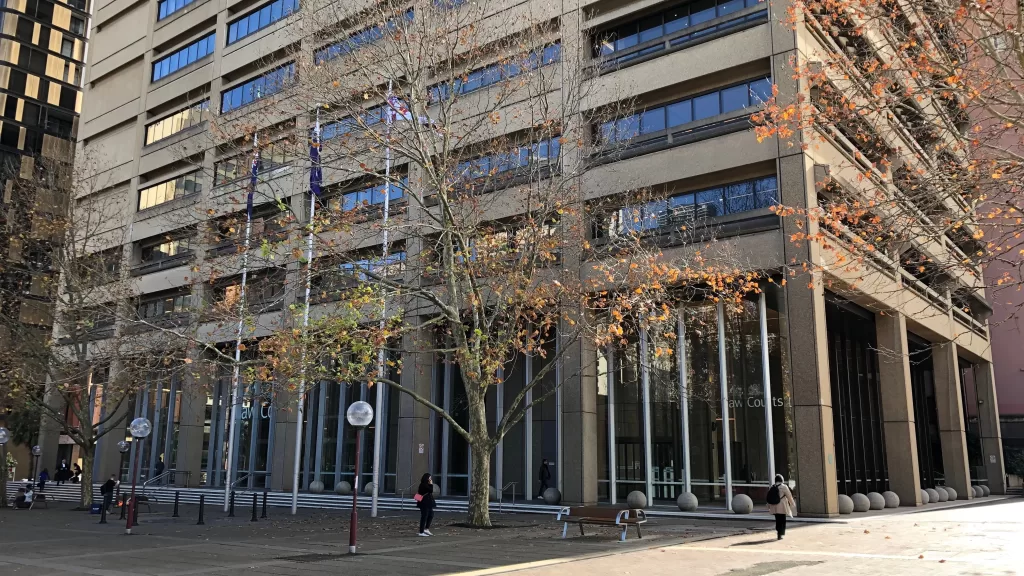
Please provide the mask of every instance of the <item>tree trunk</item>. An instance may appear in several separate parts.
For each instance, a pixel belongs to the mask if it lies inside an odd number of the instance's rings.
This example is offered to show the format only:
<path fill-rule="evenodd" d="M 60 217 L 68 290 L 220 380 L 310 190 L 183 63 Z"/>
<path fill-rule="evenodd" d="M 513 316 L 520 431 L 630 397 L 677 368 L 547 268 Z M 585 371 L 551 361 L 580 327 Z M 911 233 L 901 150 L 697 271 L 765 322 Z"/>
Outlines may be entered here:
<path fill-rule="evenodd" d="M 466 395 L 469 403 L 470 447 L 471 454 L 470 489 L 468 508 L 468 521 L 471 526 L 486 527 L 491 526 L 489 515 L 490 459 L 491 451 L 490 439 L 488 431 L 484 388 L 478 388 Z M 473 385 L 467 382 L 467 388 Z"/>
<path fill-rule="evenodd" d="M 82 459 L 83 459 L 82 472 L 80 480 L 81 484 L 81 488 L 80 507 L 87 510 L 91 508 L 93 501 L 93 480 L 92 476 L 94 460 L 95 444 L 92 444 L 87 447 L 81 447 Z"/>

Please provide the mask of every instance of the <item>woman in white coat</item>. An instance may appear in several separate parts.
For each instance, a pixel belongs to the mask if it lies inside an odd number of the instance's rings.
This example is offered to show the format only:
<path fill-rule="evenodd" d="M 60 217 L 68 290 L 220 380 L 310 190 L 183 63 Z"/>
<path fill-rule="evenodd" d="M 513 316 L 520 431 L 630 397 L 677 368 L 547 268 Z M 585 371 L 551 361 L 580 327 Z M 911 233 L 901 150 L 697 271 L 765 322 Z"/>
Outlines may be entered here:
<path fill-rule="evenodd" d="M 785 483 L 784 477 L 780 474 L 775 475 L 775 484 L 769 489 L 768 498 L 768 509 L 769 513 L 773 514 L 776 520 L 776 526 L 777 536 L 780 541 L 785 535 L 787 517 L 791 517 L 795 515 L 796 505 L 791 490 Z M 775 504 L 772 500 L 776 500 Z"/>

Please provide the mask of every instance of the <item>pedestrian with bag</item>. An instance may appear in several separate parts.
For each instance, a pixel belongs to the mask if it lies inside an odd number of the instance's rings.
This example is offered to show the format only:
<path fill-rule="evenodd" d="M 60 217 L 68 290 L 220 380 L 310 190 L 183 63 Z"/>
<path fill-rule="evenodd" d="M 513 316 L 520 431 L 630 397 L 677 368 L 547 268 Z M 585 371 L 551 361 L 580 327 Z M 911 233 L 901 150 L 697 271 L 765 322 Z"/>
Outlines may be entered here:
<path fill-rule="evenodd" d="M 775 482 L 769 489 L 767 494 L 768 512 L 774 515 L 776 522 L 777 539 L 781 540 L 785 537 L 787 517 L 791 517 L 795 516 L 796 505 L 791 490 L 785 483 L 784 477 L 780 474 L 775 475 Z"/>
<path fill-rule="evenodd" d="M 112 474 L 108 480 L 102 485 L 100 490 L 103 500 L 103 509 L 109 512 L 117 484 L 116 476 Z"/>
<path fill-rule="evenodd" d="M 433 496 L 434 487 L 432 477 L 429 473 L 425 473 L 422 477 L 417 492 L 414 497 L 420 510 L 420 519 L 418 536 L 425 537 L 434 536 L 430 531 L 430 527 L 434 514 L 434 508 L 437 506 Z"/>

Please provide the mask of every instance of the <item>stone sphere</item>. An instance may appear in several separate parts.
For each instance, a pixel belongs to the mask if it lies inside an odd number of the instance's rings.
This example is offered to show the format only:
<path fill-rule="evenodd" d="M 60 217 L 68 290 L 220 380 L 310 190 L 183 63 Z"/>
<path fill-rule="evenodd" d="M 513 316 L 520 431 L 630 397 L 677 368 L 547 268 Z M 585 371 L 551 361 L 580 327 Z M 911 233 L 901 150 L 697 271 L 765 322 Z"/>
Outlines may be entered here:
<path fill-rule="evenodd" d="M 880 510 L 885 508 L 885 498 L 879 493 L 875 492 L 871 492 L 866 495 L 869 501 L 869 506 L 871 510 Z"/>
<path fill-rule="evenodd" d="M 972 493 L 975 498 L 978 498 L 983 497 L 984 493 L 983 489 L 979 485 L 975 485 L 971 487 Z"/>
<path fill-rule="evenodd" d="M 350 495 L 352 492 L 352 488 L 350 483 L 346 481 L 340 481 L 335 485 L 334 489 L 335 493 L 341 495 Z"/>
<path fill-rule="evenodd" d="M 930 495 L 926 489 L 921 489 L 920 491 L 920 495 L 921 503 L 924 504 L 928 504 L 931 500 L 931 499 Z"/>
<path fill-rule="evenodd" d="M 949 493 L 945 489 L 943 486 L 935 486 L 935 490 L 938 496 L 938 502 L 944 502 L 948 501 L 949 497 Z"/>
<path fill-rule="evenodd" d="M 644 509 L 647 505 L 647 499 L 644 493 L 639 491 L 632 491 L 627 496 L 626 502 L 628 507 L 631 509 Z"/>
<path fill-rule="evenodd" d="M 856 493 L 851 496 L 851 498 L 854 504 L 854 512 L 865 512 L 871 509 L 871 505 L 870 501 L 867 496 L 861 493 Z"/>
<path fill-rule="evenodd" d="M 986 485 L 980 485 L 983 491 L 983 496 L 986 497 L 990 496 L 991 492 L 990 487 Z"/>
<path fill-rule="evenodd" d="M 309 483 L 309 492 L 316 494 L 322 493 L 324 489 L 324 483 L 318 480 L 315 480 Z"/>
<path fill-rule="evenodd" d="M 373 493 L 374 487 L 374 483 L 372 482 L 367 482 L 364 488 L 364 494 L 367 495 L 372 495 Z"/>
<path fill-rule="evenodd" d="M 497 491 L 495 487 L 489 485 L 488 490 L 489 500 L 492 501 L 496 501 L 497 499 Z"/>
<path fill-rule="evenodd" d="M 933 488 L 925 489 L 929 497 L 929 503 L 936 503 L 940 502 L 940 496 L 937 490 Z M 948 494 L 947 497 L 948 499 Z"/>
<path fill-rule="evenodd" d="M 742 494 L 738 494 L 732 497 L 732 504 L 733 512 L 737 514 L 750 514 L 753 510 L 753 501 L 748 495 Z"/>
<path fill-rule="evenodd" d="M 885 508 L 898 508 L 900 505 L 900 499 L 898 495 L 894 492 L 890 491 L 886 491 L 881 494 L 884 500 Z"/>
<path fill-rule="evenodd" d="M 560 491 L 556 488 L 550 487 L 543 491 L 542 497 L 544 501 L 548 505 L 556 505 L 560 503 L 561 497 Z"/>
<path fill-rule="evenodd" d="M 958 494 L 955 489 L 954 489 L 950 487 L 945 487 L 945 491 L 947 492 L 949 501 L 956 501 L 958 498 Z"/>
<path fill-rule="evenodd" d="M 844 494 L 840 494 L 838 497 L 838 510 L 840 514 L 851 514 L 854 510 L 854 504 L 852 499 L 848 496 Z"/>
<path fill-rule="evenodd" d="M 433 484 L 433 494 L 435 497 L 440 496 L 441 490 L 438 484 Z"/>
<path fill-rule="evenodd" d="M 686 512 L 692 512 L 697 510 L 698 506 L 698 500 L 696 496 L 689 492 L 682 492 L 677 498 L 677 505 L 680 510 Z"/>

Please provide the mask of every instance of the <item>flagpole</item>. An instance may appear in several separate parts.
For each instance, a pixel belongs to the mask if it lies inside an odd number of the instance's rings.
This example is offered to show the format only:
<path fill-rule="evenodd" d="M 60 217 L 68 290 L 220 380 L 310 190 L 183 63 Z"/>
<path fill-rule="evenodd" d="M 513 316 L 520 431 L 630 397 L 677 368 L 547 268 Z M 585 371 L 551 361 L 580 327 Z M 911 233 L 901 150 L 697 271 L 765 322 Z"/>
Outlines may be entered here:
<path fill-rule="evenodd" d="M 385 151 L 385 181 L 382 228 L 382 262 L 386 268 L 389 255 L 389 246 L 388 227 L 391 186 L 390 178 L 391 156 L 390 135 L 395 112 L 391 105 L 393 82 L 389 79 L 387 98 L 386 146 Z M 378 513 L 378 496 L 380 488 L 380 457 L 384 428 L 381 424 L 382 420 L 384 396 L 383 383 L 378 380 L 376 392 L 376 406 L 378 415 L 374 439 L 373 470 L 373 486 L 371 508 L 371 517 L 376 517 Z M 385 370 L 385 350 L 383 346 L 378 352 L 378 379 L 383 379 Z M 383 332 L 386 322 L 387 300 L 386 294 L 382 294 L 380 327 Z"/>
<path fill-rule="evenodd" d="M 300 453 L 302 449 L 302 431 L 304 411 L 304 401 L 306 382 L 306 347 L 304 342 L 301 357 L 302 376 L 299 389 L 295 441 L 295 451 L 293 474 L 291 514 L 297 514 L 297 507 L 300 466 Z M 316 193 L 312 187 L 312 176 L 311 178 L 309 228 L 306 253 L 306 276 L 302 334 L 305 336 L 309 321 L 309 313 L 311 305 L 311 283 L 314 234 L 313 227 L 317 200 Z M 316 111 L 316 120 L 314 132 L 317 146 L 319 146 L 320 138 L 319 105 Z M 311 163 L 311 172 L 317 168 Z M 319 153 L 317 158 L 319 162 Z"/>
<path fill-rule="evenodd" d="M 242 257 L 242 275 L 240 292 L 239 319 L 237 330 L 232 383 L 233 398 L 231 408 L 231 420 L 229 430 L 229 439 L 227 456 L 228 466 L 225 485 L 223 509 L 226 513 L 229 508 L 230 493 L 233 487 L 235 472 L 235 443 L 237 431 L 239 402 L 241 393 L 240 370 L 240 360 L 246 305 L 247 266 L 248 262 L 252 221 L 252 208 L 259 162 L 258 133 L 254 133 L 253 143 L 254 153 L 251 182 L 247 202 L 247 213 L 246 227 Z"/>

